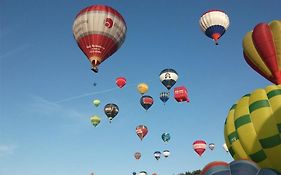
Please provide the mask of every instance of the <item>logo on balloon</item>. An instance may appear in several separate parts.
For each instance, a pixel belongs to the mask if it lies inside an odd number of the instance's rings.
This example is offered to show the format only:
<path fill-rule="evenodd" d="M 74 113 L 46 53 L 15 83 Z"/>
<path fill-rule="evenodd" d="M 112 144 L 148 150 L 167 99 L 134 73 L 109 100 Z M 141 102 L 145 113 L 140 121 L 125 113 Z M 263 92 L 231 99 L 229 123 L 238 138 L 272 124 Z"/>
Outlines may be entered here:
<path fill-rule="evenodd" d="M 105 23 L 104 23 L 107 28 L 111 28 L 113 25 L 113 20 L 110 18 L 106 18 L 105 21 Z"/>

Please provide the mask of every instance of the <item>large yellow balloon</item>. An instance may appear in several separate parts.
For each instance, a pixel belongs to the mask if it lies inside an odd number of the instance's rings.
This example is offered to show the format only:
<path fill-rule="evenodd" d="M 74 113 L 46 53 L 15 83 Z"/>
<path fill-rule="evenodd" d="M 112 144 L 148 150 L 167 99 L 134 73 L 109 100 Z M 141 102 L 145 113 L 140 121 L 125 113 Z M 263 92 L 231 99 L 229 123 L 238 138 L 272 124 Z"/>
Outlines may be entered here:
<path fill-rule="evenodd" d="M 281 173 L 281 85 L 271 85 L 263 89 L 258 89 L 244 96 L 235 104 L 231 108 L 229 112 L 225 123 L 224 134 L 225 140 L 230 153 L 235 160 L 240 159 L 250 159 L 254 161 L 262 168 L 273 168 Z"/>
<path fill-rule="evenodd" d="M 141 84 L 138 84 L 137 88 L 138 92 L 142 95 L 148 91 L 148 85 L 144 83 L 139 83 Z"/>

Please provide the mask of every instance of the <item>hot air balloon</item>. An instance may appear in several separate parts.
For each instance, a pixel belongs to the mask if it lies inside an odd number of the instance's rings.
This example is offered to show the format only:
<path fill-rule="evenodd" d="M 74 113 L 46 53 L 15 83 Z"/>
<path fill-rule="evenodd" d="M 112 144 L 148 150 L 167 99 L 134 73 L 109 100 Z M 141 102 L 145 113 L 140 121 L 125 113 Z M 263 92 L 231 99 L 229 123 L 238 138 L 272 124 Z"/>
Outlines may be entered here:
<path fill-rule="evenodd" d="M 255 164 L 254 162 L 247 160 L 234 160 L 228 164 L 228 163 L 220 161 L 215 161 L 208 164 L 204 167 L 201 173 L 201 175 L 278 175 L 278 173 L 271 169 L 262 169 Z"/>
<path fill-rule="evenodd" d="M 141 157 L 141 153 L 140 152 L 136 152 L 134 155 L 135 159 L 139 160 Z"/>
<path fill-rule="evenodd" d="M 193 148 L 196 153 L 200 156 L 205 152 L 207 145 L 205 141 L 203 140 L 196 140 L 193 144 Z"/>
<path fill-rule="evenodd" d="M 256 174 L 259 175 L 281 175 L 279 174 L 275 171 L 271 169 L 260 169 L 258 173 Z"/>
<path fill-rule="evenodd" d="M 188 102 L 190 101 L 188 97 L 188 93 L 186 88 L 183 86 L 178 86 L 180 87 L 175 87 L 174 90 L 174 98 L 175 98 L 177 102 L 184 102 L 184 101 Z"/>
<path fill-rule="evenodd" d="M 138 175 L 147 175 L 147 172 L 145 171 L 141 171 L 141 173 L 140 171 Z"/>
<path fill-rule="evenodd" d="M 155 159 L 158 160 L 159 160 L 161 156 L 161 152 L 159 151 L 155 151 L 154 154 Z"/>
<path fill-rule="evenodd" d="M 240 159 L 249 159 L 257 163 L 262 168 L 271 168 L 280 172 L 281 174 L 281 168 L 280 164 L 281 160 L 281 137 L 280 133 L 281 113 L 281 85 L 271 85 L 263 89 L 258 89 L 244 96 L 235 104 L 231 107 L 226 120 L 224 128 L 224 135 L 225 141 L 230 153 L 235 160 Z"/>
<path fill-rule="evenodd" d="M 168 100 L 169 98 L 169 94 L 171 93 L 167 92 L 161 92 L 160 95 L 160 99 L 164 104 L 165 106 L 165 104 Z"/>
<path fill-rule="evenodd" d="M 169 90 L 171 89 L 176 82 L 178 78 L 178 75 L 176 71 L 172 69 L 165 69 L 161 71 L 159 77 L 160 75 L 160 80 L 163 85 Z"/>
<path fill-rule="evenodd" d="M 146 93 L 148 90 L 148 85 L 144 83 L 139 83 L 141 84 L 138 84 L 137 88 L 138 92 L 142 95 Z"/>
<path fill-rule="evenodd" d="M 208 163 L 202 170 L 200 175 L 230 175 L 229 164 L 227 162 L 219 161 L 215 161 Z"/>
<path fill-rule="evenodd" d="M 145 110 L 147 110 L 153 105 L 153 101 L 154 102 L 152 97 L 148 95 L 145 95 L 140 98 L 140 103 Z"/>
<path fill-rule="evenodd" d="M 210 150 L 214 150 L 215 146 L 215 144 L 213 143 L 209 143 L 209 148 Z"/>
<path fill-rule="evenodd" d="M 118 106 L 116 104 L 110 103 L 106 105 L 105 104 L 104 111 L 106 115 L 110 121 L 111 122 L 114 117 L 118 114 L 119 110 Z"/>
<path fill-rule="evenodd" d="M 79 47 L 88 58 L 92 65 L 92 69 L 94 72 L 98 72 L 98 66 L 109 57 L 116 52 L 123 43 L 125 39 L 126 31 L 127 29 L 125 21 L 119 12 L 112 8 L 108 6 L 102 5 L 93 5 L 81 10 L 76 17 L 73 24 L 73 29 L 72 27 L 74 37 Z"/>
<path fill-rule="evenodd" d="M 209 10 L 202 15 L 199 21 L 199 22 L 201 29 L 205 34 L 205 35 L 214 40 L 216 45 L 218 45 L 218 41 L 221 36 L 222 38 L 222 36 L 228 28 L 230 23 L 229 21 L 229 17 L 223 11 L 219 10 Z"/>
<path fill-rule="evenodd" d="M 229 152 L 228 148 L 225 142 L 222 146 L 225 151 L 228 152 Z"/>
<path fill-rule="evenodd" d="M 141 140 L 146 136 L 148 132 L 148 128 L 144 125 L 140 125 L 136 127 L 136 133 Z"/>
<path fill-rule="evenodd" d="M 122 77 L 118 77 L 117 79 L 116 77 L 116 85 L 120 88 L 124 87 L 126 84 L 126 78 Z"/>
<path fill-rule="evenodd" d="M 229 167 L 231 175 L 256 175 L 260 169 L 254 162 L 246 160 L 236 160 L 234 161 L 233 161 L 229 163 Z"/>
<path fill-rule="evenodd" d="M 163 133 L 161 136 L 161 137 L 164 142 L 168 142 L 170 139 L 171 138 L 169 133 Z"/>
<path fill-rule="evenodd" d="M 166 158 L 170 155 L 170 151 L 168 150 L 164 150 L 163 152 L 163 156 Z"/>
<path fill-rule="evenodd" d="M 97 108 L 100 104 L 102 102 L 98 99 L 95 99 L 94 101 L 93 99 L 93 103 Z"/>
<path fill-rule="evenodd" d="M 134 172 L 131 174 L 135 175 L 138 173 Z"/>
<path fill-rule="evenodd" d="M 244 57 L 247 63 L 257 72 L 264 77 L 270 81 L 275 84 L 281 84 L 281 20 L 274 20 L 268 24 L 264 23 L 260 23 L 256 25 L 254 29 L 246 34 L 243 40 L 243 51 Z"/>
<path fill-rule="evenodd" d="M 95 127 L 99 124 L 101 120 L 100 117 L 99 117 L 95 115 L 90 118 L 91 122 Z"/>

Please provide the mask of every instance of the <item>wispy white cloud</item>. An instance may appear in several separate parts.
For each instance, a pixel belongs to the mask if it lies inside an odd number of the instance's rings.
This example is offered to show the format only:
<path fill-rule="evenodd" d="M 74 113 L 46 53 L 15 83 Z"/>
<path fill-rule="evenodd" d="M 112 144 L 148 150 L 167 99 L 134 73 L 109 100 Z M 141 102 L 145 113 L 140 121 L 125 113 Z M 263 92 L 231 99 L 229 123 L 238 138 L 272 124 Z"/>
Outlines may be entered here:
<path fill-rule="evenodd" d="M 96 92 L 82 94 L 80 95 L 74 96 L 59 100 L 53 103 L 57 104 L 70 101 L 77 99 L 78 99 L 89 96 L 100 94 L 116 90 L 119 88 L 110 88 L 112 89 L 108 89 Z"/>
<path fill-rule="evenodd" d="M 5 58 L 21 52 L 24 50 L 25 50 L 31 46 L 28 44 L 23 44 L 21 45 L 20 45 L 8 51 L 7 52 L 0 55 L 0 59 L 4 59 Z"/>
<path fill-rule="evenodd" d="M 101 94 L 117 90 L 119 90 L 119 88 L 118 87 L 114 87 L 114 88 L 107 89 L 100 91 L 88 93 L 86 93 L 79 95 L 66 98 L 56 101 L 53 103 L 57 104 L 70 101 L 78 99 L 89 96 Z M 132 84 L 130 85 L 126 85 L 125 89 L 126 88 L 134 87 L 137 85 Z"/>
<path fill-rule="evenodd" d="M 27 108 L 29 113 L 30 112 L 36 114 L 40 114 L 40 115 L 45 117 L 50 116 L 59 116 L 71 118 L 84 118 L 85 114 L 82 113 L 77 111 L 77 110 L 63 106 L 54 102 L 52 102 L 41 97 L 37 96 L 32 96 L 32 100 L 31 103 L 28 104 L 29 107 Z"/>
<path fill-rule="evenodd" d="M 13 155 L 15 152 L 15 148 L 16 150 L 17 146 L 13 145 L 0 144 L 0 157 L 11 155 Z"/>

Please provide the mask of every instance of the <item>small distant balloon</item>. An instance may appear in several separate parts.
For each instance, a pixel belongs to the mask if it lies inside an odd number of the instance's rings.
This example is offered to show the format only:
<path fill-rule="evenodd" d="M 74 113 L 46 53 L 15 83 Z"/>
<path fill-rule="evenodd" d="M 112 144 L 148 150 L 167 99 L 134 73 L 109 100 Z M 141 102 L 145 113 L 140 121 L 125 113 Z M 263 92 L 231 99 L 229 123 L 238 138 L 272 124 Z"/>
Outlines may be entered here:
<path fill-rule="evenodd" d="M 138 125 L 136 128 L 136 133 L 141 140 L 143 140 L 143 138 L 147 135 L 148 131 L 148 128 L 144 125 Z"/>
<path fill-rule="evenodd" d="M 155 156 L 156 160 L 159 160 L 161 156 L 161 152 L 159 151 L 155 151 L 154 154 L 154 158 Z"/>
<path fill-rule="evenodd" d="M 161 136 L 161 137 L 164 142 L 168 142 L 169 141 L 171 137 L 169 133 L 163 133 Z"/>
<path fill-rule="evenodd" d="M 145 95 L 140 98 L 140 103 L 145 110 L 147 110 L 152 106 L 154 102 L 152 97 L 148 95 Z"/>
<path fill-rule="evenodd" d="M 100 117 L 99 117 L 96 115 L 95 115 L 90 118 L 91 122 L 93 125 L 94 126 L 96 127 L 100 122 L 101 121 Z"/>
<path fill-rule="evenodd" d="M 193 148 L 196 153 L 200 156 L 205 152 L 207 145 L 205 141 L 203 140 L 196 140 L 193 144 Z"/>
<path fill-rule="evenodd" d="M 169 97 L 170 93 L 168 92 L 161 92 L 160 95 L 160 97 L 159 97 L 161 101 L 165 104 L 169 99 Z"/>
<path fill-rule="evenodd" d="M 106 115 L 110 121 L 111 122 L 113 118 L 117 115 L 119 111 L 119 108 L 116 104 L 110 103 L 106 105 L 105 104 L 104 111 Z"/>
<path fill-rule="evenodd" d="M 137 88 L 138 92 L 142 95 L 146 93 L 148 90 L 148 85 L 145 83 L 141 83 L 139 84 L 138 84 Z"/>
<path fill-rule="evenodd" d="M 228 152 L 229 152 L 228 148 L 225 142 L 222 146 L 225 151 Z"/>
<path fill-rule="evenodd" d="M 168 150 L 164 150 L 163 152 L 163 156 L 166 158 L 170 155 L 170 151 Z"/>
<path fill-rule="evenodd" d="M 93 99 L 93 103 L 97 108 L 100 104 L 102 102 L 98 99 L 95 99 L 94 101 Z"/>
<path fill-rule="evenodd" d="M 141 153 L 140 152 L 136 152 L 134 155 L 135 159 L 139 160 L 141 157 Z"/>
<path fill-rule="evenodd" d="M 210 143 L 209 145 L 209 149 L 212 150 L 214 150 L 215 146 L 215 144 L 214 143 Z"/>
<path fill-rule="evenodd" d="M 141 171 L 141 173 L 140 171 L 138 175 L 147 175 L 147 172 L 145 171 Z"/>
<path fill-rule="evenodd" d="M 178 78 L 178 76 L 177 72 L 173 69 L 165 69 L 161 71 L 159 76 L 160 78 L 161 83 L 169 90 L 171 89 L 176 82 Z"/>
<path fill-rule="evenodd" d="M 116 78 L 116 84 L 119 88 L 123 88 L 126 84 L 126 78 L 124 77 L 120 77 Z"/>

